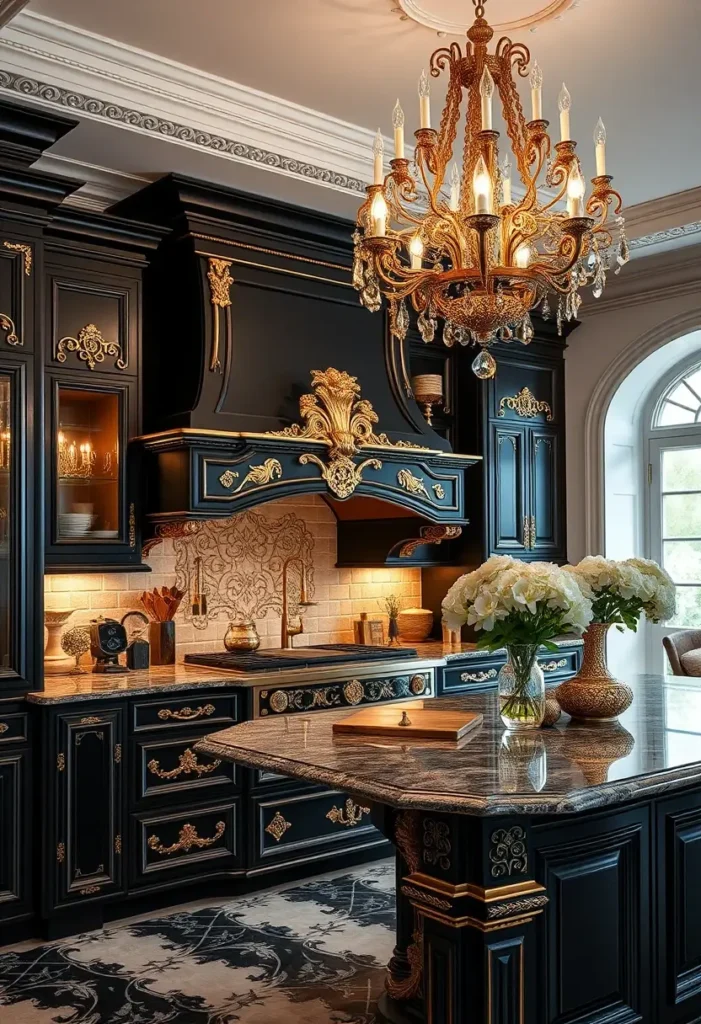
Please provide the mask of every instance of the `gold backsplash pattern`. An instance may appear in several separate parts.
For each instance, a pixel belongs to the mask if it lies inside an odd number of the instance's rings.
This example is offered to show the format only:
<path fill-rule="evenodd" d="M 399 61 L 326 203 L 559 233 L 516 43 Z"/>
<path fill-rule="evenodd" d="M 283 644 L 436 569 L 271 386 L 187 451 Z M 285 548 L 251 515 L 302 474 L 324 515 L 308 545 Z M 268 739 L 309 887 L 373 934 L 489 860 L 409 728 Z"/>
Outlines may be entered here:
<path fill-rule="evenodd" d="M 228 604 L 253 608 L 262 647 L 272 648 L 280 646 L 280 614 L 279 571 L 276 567 L 283 554 L 308 553 L 313 575 L 315 607 L 305 610 L 305 634 L 295 639 L 295 645 L 353 642 L 353 621 L 363 610 L 387 622 L 380 603 L 390 593 L 398 595 L 402 607 L 421 606 L 421 575 L 419 569 L 336 569 L 337 522 L 331 510 L 320 496 L 310 495 L 277 500 L 230 519 L 210 522 L 193 537 L 182 541 L 164 540 L 145 559 L 153 571 L 149 574 L 46 575 L 45 580 L 47 610 L 76 609 L 64 628 L 82 624 L 99 615 L 119 619 L 129 610 L 141 610 L 139 596 L 143 590 L 184 582 L 184 569 L 196 555 L 196 542 L 206 545 L 207 554 L 203 554 L 203 569 L 209 597 L 221 603 L 221 614 L 215 616 L 210 605 L 207 621 L 196 627 L 191 620 L 190 591 L 176 616 L 176 650 L 180 662 L 186 653 L 221 651 L 229 619 L 222 609 Z M 228 582 L 222 587 L 218 567 Z M 188 549 L 179 553 L 175 545 Z"/>
<path fill-rule="evenodd" d="M 272 519 L 258 512 L 248 511 L 224 520 L 212 520 L 204 523 L 201 530 L 191 538 L 174 540 L 176 585 L 188 595 L 192 594 L 196 573 L 195 558 L 201 558 L 203 590 L 207 598 L 207 618 L 250 621 L 263 619 L 270 613 L 281 614 L 282 571 L 285 560 L 291 557 L 299 557 L 309 566 L 308 579 L 311 597 L 314 597 L 314 537 L 303 519 L 293 513 Z M 186 600 L 183 617 L 201 630 L 207 627 L 207 619 L 202 616 L 192 617 L 191 602 Z"/>

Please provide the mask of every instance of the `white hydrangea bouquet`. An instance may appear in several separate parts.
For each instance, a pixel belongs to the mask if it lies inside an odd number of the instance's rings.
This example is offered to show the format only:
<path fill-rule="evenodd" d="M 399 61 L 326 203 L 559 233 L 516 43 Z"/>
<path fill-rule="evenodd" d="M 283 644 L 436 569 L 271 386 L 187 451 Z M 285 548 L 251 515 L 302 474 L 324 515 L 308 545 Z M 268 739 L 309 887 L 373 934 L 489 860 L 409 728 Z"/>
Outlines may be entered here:
<path fill-rule="evenodd" d="M 662 622 L 674 616 L 676 604 L 675 586 L 670 577 L 656 562 L 638 558 L 617 561 L 598 556 L 588 556 L 575 566 L 567 566 L 566 570 L 578 584 L 583 594 L 592 603 L 592 620 L 584 636 L 583 660 L 578 674 L 557 687 L 556 697 L 563 710 L 578 719 L 612 720 L 625 711 L 633 701 L 633 690 L 625 683 L 614 678 L 608 668 L 606 642 L 607 634 L 612 624 L 621 630 L 627 627 L 635 632 L 642 616 L 653 622 Z"/>
<path fill-rule="evenodd" d="M 479 648 L 493 650 L 506 647 L 509 659 L 499 678 L 501 717 L 510 728 L 531 728 L 540 724 L 544 713 L 544 682 L 536 657 L 539 646 L 557 652 L 552 639 L 564 633 L 583 634 L 592 618 L 592 604 L 580 587 L 574 575 L 551 563 L 524 563 L 505 555 L 491 558 L 476 570 L 460 578 L 450 589 L 443 602 L 443 621 L 448 628 L 456 629 L 467 623 L 480 634 L 476 644 Z"/>
<path fill-rule="evenodd" d="M 654 623 L 666 621 L 673 617 L 676 609 L 676 588 L 668 573 L 654 561 L 638 558 L 617 561 L 598 556 L 587 556 L 578 565 L 565 567 L 576 579 L 583 593 L 592 603 L 594 622 L 637 630 L 639 620 L 643 614 Z"/>

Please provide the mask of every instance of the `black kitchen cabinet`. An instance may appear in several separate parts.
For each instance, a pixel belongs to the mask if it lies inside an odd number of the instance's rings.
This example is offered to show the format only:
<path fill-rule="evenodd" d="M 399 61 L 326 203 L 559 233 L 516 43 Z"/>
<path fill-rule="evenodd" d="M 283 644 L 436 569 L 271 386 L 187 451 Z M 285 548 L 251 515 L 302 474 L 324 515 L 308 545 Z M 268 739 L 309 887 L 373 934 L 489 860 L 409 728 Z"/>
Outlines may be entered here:
<path fill-rule="evenodd" d="M 10 701 L 0 701 L 0 943 L 6 927 L 15 926 L 23 919 L 30 917 L 33 911 L 32 902 L 33 874 L 31 793 L 32 789 L 29 715 L 24 705 Z"/>

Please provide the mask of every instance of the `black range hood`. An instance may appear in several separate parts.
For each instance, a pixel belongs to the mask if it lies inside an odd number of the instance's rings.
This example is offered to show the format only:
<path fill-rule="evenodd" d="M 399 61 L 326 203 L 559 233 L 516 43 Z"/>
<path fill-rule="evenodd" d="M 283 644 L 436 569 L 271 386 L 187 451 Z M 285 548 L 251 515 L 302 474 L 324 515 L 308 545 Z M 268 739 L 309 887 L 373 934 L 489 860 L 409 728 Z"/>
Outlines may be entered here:
<path fill-rule="evenodd" d="M 335 508 L 364 499 L 363 520 L 400 522 L 383 530 L 398 552 L 403 540 L 421 539 L 421 529 L 465 523 L 465 471 L 477 458 L 452 454 L 448 442 L 428 426 L 411 393 L 403 345 L 389 333 L 386 316 L 362 309 L 351 283 L 352 225 L 347 221 L 170 174 L 114 207 L 113 213 L 158 223 L 169 229 L 144 282 L 144 421 L 149 432 L 140 439 L 148 459 L 149 517 L 159 533 L 174 531 L 176 523 L 225 516 L 275 498 L 304 493 L 322 493 Z"/>

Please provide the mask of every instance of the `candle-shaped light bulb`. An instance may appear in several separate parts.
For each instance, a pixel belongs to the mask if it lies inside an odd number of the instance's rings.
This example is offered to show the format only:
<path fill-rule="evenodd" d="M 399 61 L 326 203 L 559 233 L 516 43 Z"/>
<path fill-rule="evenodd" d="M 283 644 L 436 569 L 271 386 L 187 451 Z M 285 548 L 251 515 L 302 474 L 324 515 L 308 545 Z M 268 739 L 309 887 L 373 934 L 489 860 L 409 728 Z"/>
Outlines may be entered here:
<path fill-rule="evenodd" d="M 542 95 L 543 75 L 542 70 L 535 60 L 530 77 L 532 112 L 532 120 L 542 120 Z"/>
<path fill-rule="evenodd" d="M 494 81 L 488 67 L 485 65 L 480 82 L 481 112 L 481 122 L 483 131 L 492 130 L 492 99 L 494 91 Z"/>
<path fill-rule="evenodd" d="M 492 204 L 493 188 L 490 174 L 485 161 L 484 156 L 480 155 L 473 177 L 473 188 L 475 209 L 478 214 L 492 214 Z"/>
<path fill-rule="evenodd" d="M 599 118 L 594 133 L 594 139 L 596 150 L 596 170 L 597 176 L 602 176 L 606 175 L 606 145 L 607 135 L 605 126 L 601 118 Z"/>
<path fill-rule="evenodd" d="M 455 212 L 459 211 L 460 199 L 460 174 L 458 170 L 457 164 L 453 164 L 451 174 L 450 209 Z"/>
<path fill-rule="evenodd" d="M 558 106 L 560 113 L 560 129 L 561 141 L 568 141 L 571 139 L 570 122 L 571 96 L 564 82 L 563 83 L 558 99 Z"/>
<path fill-rule="evenodd" d="M 404 129 L 405 119 L 403 110 L 398 99 L 393 109 L 392 119 L 394 131 L 395 153 L 395 158 L 400 159 L 404 159 Z"/>
<path fill-rule="evenodd" d="M 386 228 L 388 212 L 388 208 L 384 196 L 380 190 L 374 196 L 371 205 L 371 217 L 373 224 L 373 235 L 378 236 L 384 236 L 386 233 Z"/>
<path fill-rule="evenodd" d="M 424 249 L 424 245 L 419 235 L 415 234 L 412 238 L 409 245 L 409 251 L 411 258 L 411 269 L 417 270 L 421 268 Z"/>
<path fill-rule="evenodd" d="M 426 71 L 424 68 L 419 79 L 418 91 L 420 102 L 420 128 L 431 128 L 430 117 L 430 88 L 429 79 Z"/>
<path fill-rule="evenodd" d="M 504 158 L 501 168 L 503 191 L 503 202 L 506 207 L 512 203 L 511 179 L 511 163 L 508 154 Z"/>
<path fill-rule="evenodd" d="M 584 215 L 584 209 L 583 200 L 586 189 L 585 183 L 580 170 L 578 162 L 575 161 L 569 173 L 567 188 L 567 203 L 568 213 L 570 217 L 580 217 Z"/>
<path fill-rule="evenodd" d="M 531 247 L 527 244 L 522 244 L 516 249 L 515 256 L 515 263 L 518 268 L 525 269 L 529 266 L 531 259 Z"/>
<path fill-rule="evenodd" d="M 62 447 L 65 443 L 65 435 L 60 430 L 58 433 L 58 444 Z"/>
<path fill-rule="evenodd" d="M 384 142 L 379 127 L 378 129 L 373 144 L 374 168 L 373 180 L 374 184 L 379 185 L 383 183 L 383 168 Z"/>

